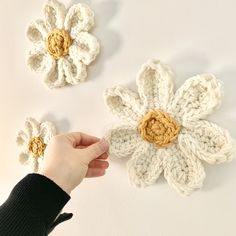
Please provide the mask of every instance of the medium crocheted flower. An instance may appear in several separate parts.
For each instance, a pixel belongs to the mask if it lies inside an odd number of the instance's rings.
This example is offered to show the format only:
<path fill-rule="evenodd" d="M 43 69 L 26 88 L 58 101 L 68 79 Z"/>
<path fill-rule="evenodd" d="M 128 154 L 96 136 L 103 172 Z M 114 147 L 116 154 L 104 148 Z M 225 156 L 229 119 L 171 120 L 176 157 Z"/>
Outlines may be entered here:
<path fill-rule="evenodd" d="M 16 141 L 18 146 L 20 147 L 21 151 L 19 155 L 19 161 L 24 165 L 29 165 L 32 171 L 37 172 L 40 168 L 43 161 L 44 152 L 48 143 L 53 136 L 56 135 L 56 129 L 53 123 L 47 121 L 42 123 L 40 123 L 34 119 L 32 118 L 28 118 L 25 123 L 25 125 L 24 130 L 19 131 Z"/>
<path fill-rule="evenodd" d="M 201 161 L 204 161 L 210 164 L 217 164 L 232 160 L 234 148 L 234 143 L 228 132 L 215 124 L 203 119 L 216 109 L 220 104 L 222 97 L 221 83 L 213 75 L 209 74 L 198 75 L 187 80 L 174 94 L 173 83 L 173 74 L 170 68 L 158 61 L 152 60 L 143 65 L 137 77 L 136 81 L 138 89 L 138 93 L 132 91 L 126 88 L 119 86 L 106 90 L 105 95 L 105 100 L 108 107 L 111 112 L 123 120 L 124 124 L 116 128 L 112 129 L 107 133 L 106 138 L 110 144 L 110 154 L 121 158 L 122 157 L 132 156 L 127 165 L 130 180 L 133 185 L 140 187 L 144 187 L 155 183 L 162 172 L 169 185 L 183 195 L 189 195 L 195 190 L 202 187 L 205 176 L 204 168 Z"/>
<path fill-rule="evenodd" d="M 33 43 L 33 47 L 29 52 L 27 56 L 27 63 L 32 70 L 44 74 L 44 82 L 49 88 L 53 88 L 65 86 L 67 84 L 75 85 L 85 80 L 87 76 L 86 67 L 94 61 L 99 52 L 100 48 L 98 40 L 92 35 L 89 32 L 94 25 L 94 12 L 86 5 L 81 3 L 74 5 L 67 10 L 64 5 L 55 0 L 48 0 L 43 8 L 44 20 L 39 19 L 29 25 L 27 32 L 28 39 Z"/>

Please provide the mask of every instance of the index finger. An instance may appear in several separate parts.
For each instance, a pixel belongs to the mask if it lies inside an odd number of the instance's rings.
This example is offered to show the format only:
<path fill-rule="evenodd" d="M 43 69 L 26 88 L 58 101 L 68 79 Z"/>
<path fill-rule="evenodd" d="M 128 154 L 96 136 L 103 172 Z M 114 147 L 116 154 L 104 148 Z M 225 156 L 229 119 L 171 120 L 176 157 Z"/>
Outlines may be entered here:
<path fill-rule="evenodd" d="M 88 146 L 95 143 L 99 141 L 100 139 L 94 136 L 89 135 L 81 132 L 73 132 L 68 135 L 69 138 L 72 138 L 71 142 L 72 140 L 74 147 L 79 146 Z"/>

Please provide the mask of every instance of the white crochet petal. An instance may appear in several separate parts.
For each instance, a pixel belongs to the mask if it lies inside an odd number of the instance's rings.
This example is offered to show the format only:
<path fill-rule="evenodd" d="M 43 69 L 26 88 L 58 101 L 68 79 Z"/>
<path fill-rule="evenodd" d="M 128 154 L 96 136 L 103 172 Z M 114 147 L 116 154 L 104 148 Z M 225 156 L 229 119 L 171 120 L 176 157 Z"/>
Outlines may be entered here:
<path fill-rule="evenodd" d="M 132 159 L 128 161 L 127 166 L 128 171 L 131 184 L 138 187 L 145 187 L 155 183 L 162 172 L 163 170 L 162 163 L 163 153 L 164 153 L 163 149 L 157 149 L 151 144 L 147 142 L 143 141 L 138 143 L 138 147 L 137 148 L 132 156 Z"/>
<path fill-rule="evenodd" d="M 198 157 L 198 158 L 207 162 L 210 164 L 217 164 L 233 160 L 233 154 L 235 150 L 235 145 L 233 140 L 230 136 L 229 132 L 226 130 L 213 123 L 209 122 L 205 120 L 197 121 L 192 127 L 189 127 L 183 130 L 182 134 L 180 134 L 178 139 L 179 143 L 181 149 L 189 153 L 192 153 Z"/>
<path fill-rule="evenodd" d="M 37 173 L 39 169 L 39 167 L 38 158 L 33 158 L 35 157 L 30 156 L 27 162 L 28 167 L 29 165 L 30 170 L 34 172 L 35 173 Z M 41 158 L 40 156 L 39 158 Z"/>
<path fill-rule="evenodd" d="M 41 157 L 37 159 L 38 165 L 37 173 L 38 172 L 42 169 L 42 168 L 44 160 L 44 157 Z"/>
<path fill-rule="evenodd" d="M 65 29 L 69 32 L 70 32 L 71 37 L 74 39 L 76 38 L 79 32 L 84 31 L 89 31 L 94 25 L 94 13 L 86 4 L 80 3 L 75 5 L 74 5 L 69 9 L 67 14 L 65 18 L 65 24 L 64 22 Z"/>
<path fill-rule="evenodd" d="M 144 106 L 148 109 L 160 109 L 165 110 L 170 100 L 173 96 L 173 74 L 169 67 L 163 64 L 157 60 L 151 60 L 143 65 L 138 75 L 136 80 L 138 88 L 138 91 Z"/>
<path fill-rule="evenodd" d="M 181 120 L 183 125 L 187 126 L 189 122 L 195 121 L 204 118 L 218 108 L 221 102 L 222 98 L 222 94 L 221 85 L 220 81 L 216 79 L 214 75 L 208 74 L 204 74 L 202 75 L 198 75 L 187 80 L 176 92 L 173 100 L 168 108 L 168 112 L 173 114 Z"/>
<path fill-rule="evenodd" d="M 166 154 L 163 160 L 164 175 L 169 185 L 182 195 L 187 196 L 191 194 L 194 191 L 202 187 L 205 177 L 205 173 L 204 168 L 201 163 L 196 157 L 193 153 L 184 153 L 177 144 L 167 149 Z"/>
<path fill-rule="evenodd" d="M 72 54 L 72 55 L 67 57 L 67 59 L 64 59 L 63 64 L 64 71 L 66 78 L 65 78 L 67 83 L 74 85 L 78 84 L 86 80 L 87 76 L 86 65 L 81 62 L 77 54 Z"/>
<path fill-rule="evenodd" d="M 22 165 L 26 165 L 29 159 L 29 155 L 30 154 L 26 153 L 23 152 L 19 154 L 19 161 Z"/>
<path fill-rule="evenodd" d="M 137 122 L 138 122 L 142 115 L 140 100 L 138 94 L 126 88 L 119 86 L 117 86 L 106 90 L 104 94 L 105 101 L 108 108 L 113 114 L 127 122 L 136 126 L 137 126 Z"/>
<path fill-rule="evenodd" d="M 112 129 L 106 134 L 105 138 L 109 143 L 109 151 L 110 155 L 115 156 L 119 158 L 127 157 L 133 154 L 133 153 L 139 144 L 141 142 L 142 142 L 141 138 L 138 133 L 136 128 L 132 126 L 127 125 L 123 125 Z"/>
<path fill-rule="evenodd" d="M 27 130 L 26 132 L 22 130 L 20 131 L 19 131 L 16 139 L 16 143 L 19 148 L 20 148 L 21 152 L 21 153 L 25 153 L 28 154 L 28 145 L 31 137 L 27 134 L 26 135 Z"/>
<path fill-rule="evenodd" d="M 38 137 L 40 133 L 40 125 L 38 121 L 37 121 L 33 118 L 27 118 L 25 123 L 24 128 L 25 132 L 29 138 L 34 137 Z"/>
<path fill-rule="evenodd" d="M 100 46 L 98 41 L 96 37 L 95 37 L 89 33 L 85 32 L 80 32 L 77 36 L 73 43 L 69 49 L 69 53 L 71 56 L 76 55 L 84 64 L 88 65 L 93 61 L 94 61 L 99 53 L 100 49 Z"/>
<path fill-rule="evenodd" d="M 65 6 L 61 3 L 55 0 L 47 0 L 43 8 L 43 11 L 45 19 L 45 23 L 49 32 L 56 28 L 62 29 L 64 26 L 64 22 L 65 18 L 66 10 Z"/>
<path fill-rule="evenodd" d="M 58 88 L 62 87 L 66 85 L 66 77 L 63 65 L 64 65 L 64 60 L 63 58 L 56 61 L 55 66 L 53 66 L 49 72 L 45 74 L 44 78 L 44 82 L 47 87 L 51 89 Z"/>
<path fill-rule="evenodd" d="M 40 137 L 42 137 L 44 141 L 45 144 L 48 144 L 51 138 L 56 135 L 56 128 L 54 124 L 51 122 L 47 121 L 40 124 Z"/>
<path fill-rule="evenodd" d="M 43 73 L 45 74 L 52 70 L 55 66 L 56 62 L 55 61 L 46 51 L 43 45 L 41 44 L 37 44 L 34 48 L 30 50 L 27 56 L 27 63 L 31 70 L 32 70 L 38 73 Z"/>
<path fill-rule="evenodd" d="M 46 28 L 45 24 L 43 20 L 36 20 L 36 21 L 31 23 L 28 27 L 26 34 L 29 40 L 33 43 L 39 43 L 43 42 L 46 38 L 48 34 L 48 32 Z"/>
<path fill-rule="evenodd" d="M 18 133 L 16 140 L 16 142 L 18 146 L 22 146 L 26 144 L 24 143 L 28 143 L 29 139 L 30 139 L 26 133 L 22 130 L 21 129 Z"/>

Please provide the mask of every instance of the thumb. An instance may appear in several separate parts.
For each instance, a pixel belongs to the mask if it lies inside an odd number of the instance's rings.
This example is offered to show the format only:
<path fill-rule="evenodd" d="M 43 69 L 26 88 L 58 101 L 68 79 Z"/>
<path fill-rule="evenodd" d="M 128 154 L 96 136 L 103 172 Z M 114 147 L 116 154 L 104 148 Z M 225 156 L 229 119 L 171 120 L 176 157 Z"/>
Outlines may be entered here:
<path fill-rule="evenodd" d="M 82 149 L 84 152 L 84 158 L 89 162 L 90 162 L 95 159 L 97 158 L 108 151 L 109 147 L 109 144 L 105 139 L 101 139 L 100 141 L 91 145 L 84 149 Z"/>

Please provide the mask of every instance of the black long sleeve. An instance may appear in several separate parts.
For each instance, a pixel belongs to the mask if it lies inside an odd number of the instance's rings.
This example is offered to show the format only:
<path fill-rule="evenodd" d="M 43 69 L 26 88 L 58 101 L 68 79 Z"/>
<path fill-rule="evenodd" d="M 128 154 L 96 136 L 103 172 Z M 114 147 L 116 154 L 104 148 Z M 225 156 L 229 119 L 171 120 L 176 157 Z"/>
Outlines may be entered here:
<path fill-rule="evenodd" d="M 53 230 L 55 226 L 62 222 L 71 218 L 72 214 L 64 213 L 57 217 L 61 210 L 70 199 L 70 196 L 66 193 L 57 185 L 52 181 L 44 176 L 37 174 L 29 174 L 24 178 L 15 186 L 6 202 L 0 207 L 0 236 L 41 236 L 48 235 Z"/>

